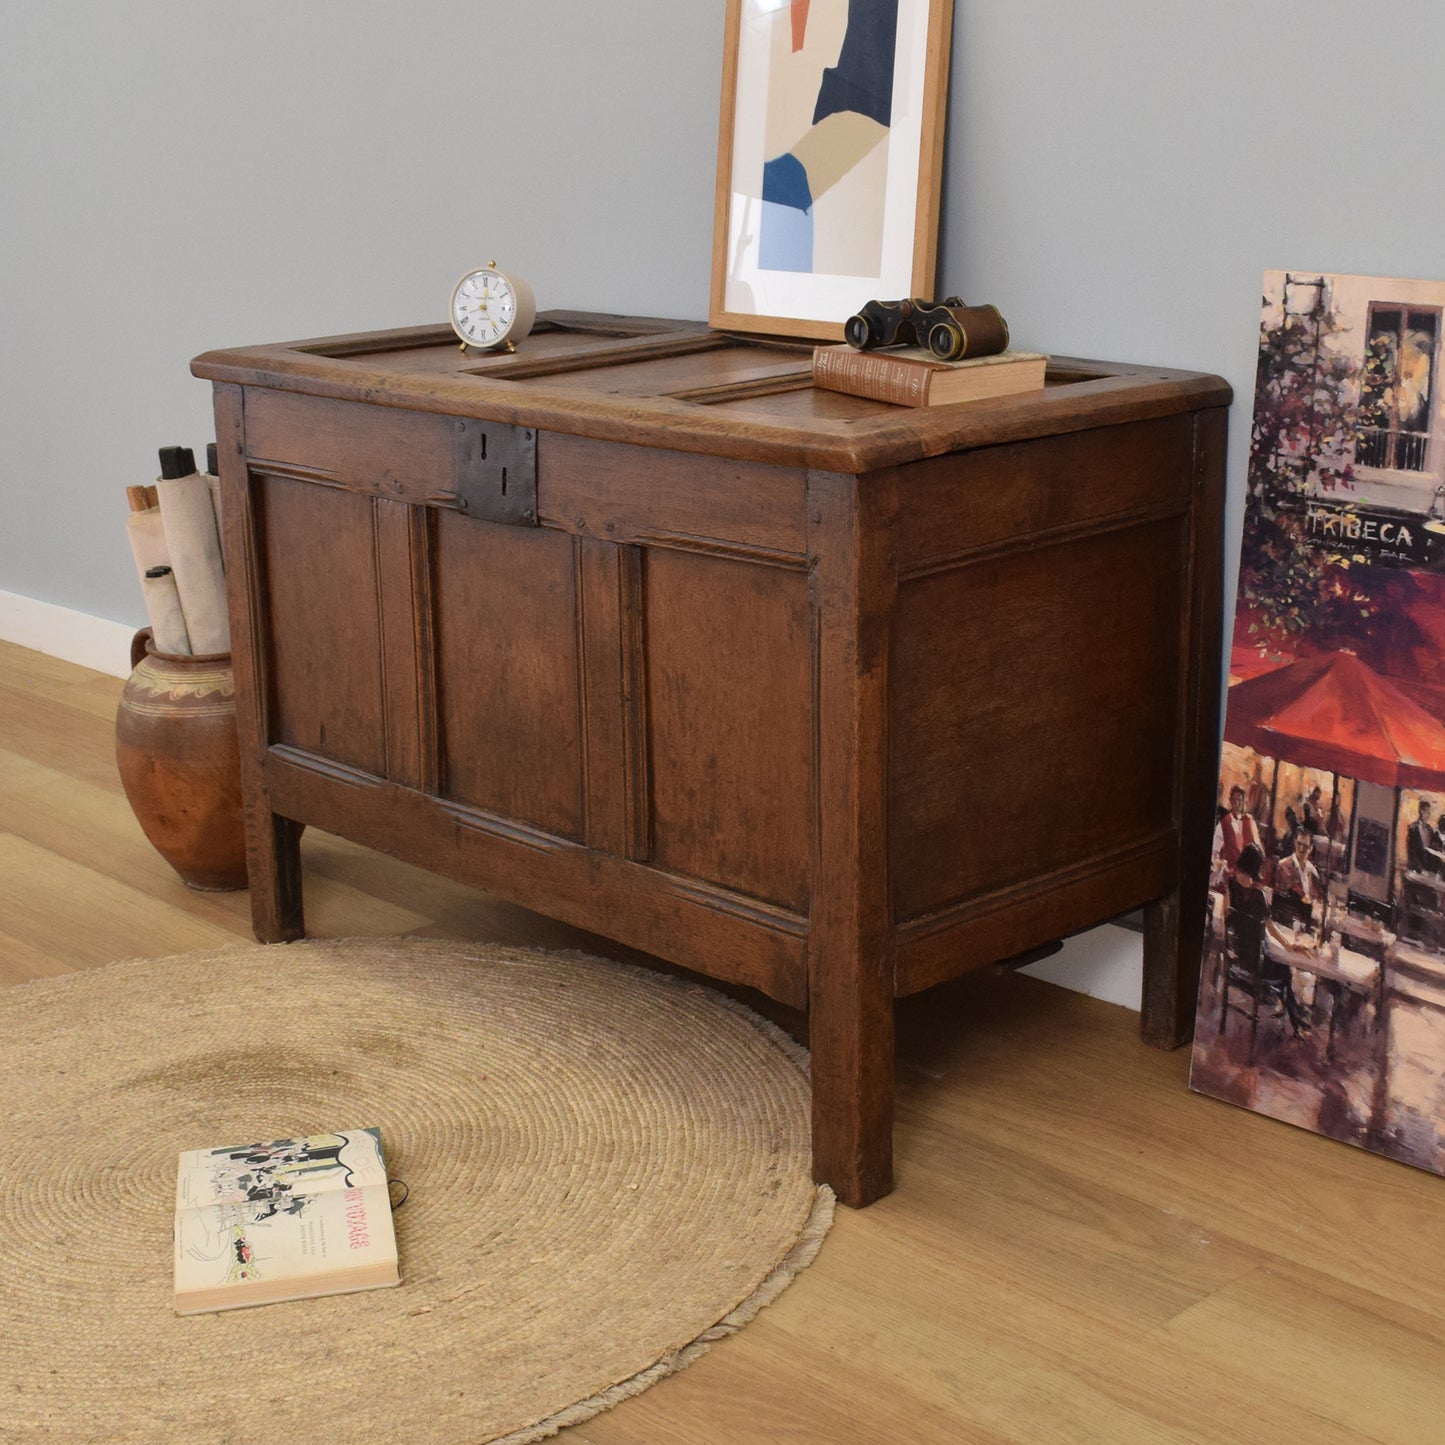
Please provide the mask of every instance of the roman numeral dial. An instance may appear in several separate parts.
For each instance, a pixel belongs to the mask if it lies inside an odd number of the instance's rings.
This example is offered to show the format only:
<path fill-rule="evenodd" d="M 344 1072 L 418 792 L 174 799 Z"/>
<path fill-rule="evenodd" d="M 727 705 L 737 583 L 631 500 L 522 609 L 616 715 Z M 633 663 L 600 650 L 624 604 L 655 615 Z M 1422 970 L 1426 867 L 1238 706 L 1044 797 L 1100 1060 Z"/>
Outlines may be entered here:
<path fill-rule="evenodd" d="M 527 335 L 535 321 L 535 301 L 530 286 L 519 277 L 497 270 L 494 262 L 467 273 L 453 287 L 450 304 L 450 323 L 463 344 L 481 349 L 510 347 Z"/>

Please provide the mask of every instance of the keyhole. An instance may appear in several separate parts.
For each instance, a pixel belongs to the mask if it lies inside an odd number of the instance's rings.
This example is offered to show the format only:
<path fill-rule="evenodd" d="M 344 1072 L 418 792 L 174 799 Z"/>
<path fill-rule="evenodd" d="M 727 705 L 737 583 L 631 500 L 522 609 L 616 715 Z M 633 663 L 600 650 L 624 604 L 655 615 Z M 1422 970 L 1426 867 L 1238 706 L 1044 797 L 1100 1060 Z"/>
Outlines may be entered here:
<path fill-rule="evenodd" d="M 507 492 L 507 485 L 508 479 L 507 468 L 504 466 L 501 471 L 501 491 L 504 497 Z"/>

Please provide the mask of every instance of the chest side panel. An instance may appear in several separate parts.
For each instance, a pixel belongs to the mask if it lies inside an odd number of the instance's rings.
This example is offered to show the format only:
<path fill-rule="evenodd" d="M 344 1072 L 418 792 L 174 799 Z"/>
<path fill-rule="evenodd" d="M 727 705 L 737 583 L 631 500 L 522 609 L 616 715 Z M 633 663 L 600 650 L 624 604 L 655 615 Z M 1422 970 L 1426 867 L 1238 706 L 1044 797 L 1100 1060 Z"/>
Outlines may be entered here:
<path fill-rule="evenodd" d="M 914 465 L 902 476 L 897 549 L 900 569 L 905 576 L 949 567 L 955 560 L 976 556 L 983 548 L 1035 545 L 1125 519 L 1178 514 L 1188 506 L 1190 479 L 1189 459 L 1193 425 L 1190 416 L 1178 415 L 985 448 Z"/>
<path fill-rule="evenodd" d="M 895 911 L 902 920 L 963 897 L 978 895 L 1097 856 L 1125 837 L 1140 838 L 1166 830 L 1171 824 L 1173 738 L 1178 677 L 1177 568 L 1182 561 L 1178 526 L 1164 522 L 1121 536 L 987 562 L 905 585 L 900 592 L 891 733 Z"/>
<path fill-rule="evenodd" d="M 893 915 L 900 923 L 949 908 L 985 909 L 1036 879 L 1073 877 L 1140 851 L 1172 847 L 1181 649 L 1181 578 L 1187 572 L 1188 430 L 1170 420 L 963 455 L 931 470 L 923 483 L 935 526 L 912 517 L 897 601 L 890 671 L 889 826 Z"/>

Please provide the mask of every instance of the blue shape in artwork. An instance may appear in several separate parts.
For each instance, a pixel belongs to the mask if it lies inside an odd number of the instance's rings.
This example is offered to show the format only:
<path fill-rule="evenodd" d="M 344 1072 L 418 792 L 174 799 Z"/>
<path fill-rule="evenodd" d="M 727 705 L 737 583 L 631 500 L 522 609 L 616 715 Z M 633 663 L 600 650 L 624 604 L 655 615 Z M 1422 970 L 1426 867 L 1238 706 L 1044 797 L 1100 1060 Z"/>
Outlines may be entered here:
<path fill-rule="evenodd" d="M 812 271 L 813 237 L 813 219 L 810 211 L 799 209 L 792 205 L 763 200 L 759 239 L 759 267 L 764 270 L 808 273 Z"/>
<path fill-rule="evenodd" d="M 763 201 L 807 211 L 813 203 L 806 169 L 792 153 L 785 153 L 765 163 L 763 170 Z"/>
<path fill-rule="evenodd" d="M 849 0 L 848 20 L 837 66 L 824 70 L 813 118 L 813 124 L 836 112 L 849 111 L 868 116 L 887 128 L 891 122 L 892 88 L 897 36 L 898 0 Z"/>

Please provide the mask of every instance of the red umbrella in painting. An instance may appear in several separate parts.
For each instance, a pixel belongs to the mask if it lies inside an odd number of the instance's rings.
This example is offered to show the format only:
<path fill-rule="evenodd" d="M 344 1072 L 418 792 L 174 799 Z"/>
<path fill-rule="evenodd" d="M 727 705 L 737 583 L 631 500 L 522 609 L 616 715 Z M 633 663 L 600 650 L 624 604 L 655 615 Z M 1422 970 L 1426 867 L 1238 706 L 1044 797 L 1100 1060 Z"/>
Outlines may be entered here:
<path fill-rule="evenodd" d="M 1398 789 L 1405 787 L 1437 790 L 1445 786 L 1445 726 L 1350 652 L 1342 651 L 1300 660 L 1229 688 L 1225 739 L 1271 757 Z"/>

